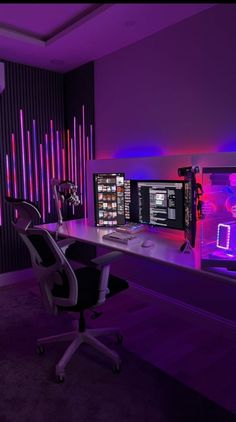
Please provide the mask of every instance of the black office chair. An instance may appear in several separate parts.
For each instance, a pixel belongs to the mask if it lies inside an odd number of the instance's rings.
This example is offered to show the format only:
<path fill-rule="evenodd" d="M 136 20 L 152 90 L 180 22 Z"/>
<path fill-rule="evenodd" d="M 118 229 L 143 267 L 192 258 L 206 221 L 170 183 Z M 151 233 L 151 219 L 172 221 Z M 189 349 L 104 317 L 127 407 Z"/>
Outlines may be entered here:
<path fill-rule="evenodd" d="M 44 344 L 53 342 L 66 341 L 72 341 L 62 357 L 56 366 L 56 376 L 57 382 L 63 382 L 65 377 L 65 368 L 74 353 L 83 342 L 89 344 L 111 359 L 113 363 L 113 372 L 119 372 L 121 361 L 117 353 L 107 347 L 96 338 L 100 335 L 116 334 L 118 342 L 122 342 L 122 337 L 118 328 L 86 329 L 84 313 L 85 309 L 93 309 L 105 302 L 106 298 L 127 288 L 128 284 L 126 281 L 114 276 L 110 275 L 110 266 L 111 262 L 119 258 L 122 254 L 116 251 L 107 254 L 96 258 L 91 261 L 99 267 L 99 270 L 94 266 L 81 268 L 73 270 L 70 264 L 58 244 L 46 229 L 31 227 L 33 219 L 41 217 L 40 213 L 36 206 L 29 201 L 7 197 L 6 201 L 14 207 L 18 213 L 17 221 L 13 221 L 13 225 L 28 248 L 31 258 L 32 266 L 40 287 L 43 303 L 47 311 L 55 315 L 61 312 L 79 312 L 79 318 L 75 330 L 61 334 L 49 337 L 41 338 L 37 340 L 37 350 L 40 355 L 44 352 Z"/>

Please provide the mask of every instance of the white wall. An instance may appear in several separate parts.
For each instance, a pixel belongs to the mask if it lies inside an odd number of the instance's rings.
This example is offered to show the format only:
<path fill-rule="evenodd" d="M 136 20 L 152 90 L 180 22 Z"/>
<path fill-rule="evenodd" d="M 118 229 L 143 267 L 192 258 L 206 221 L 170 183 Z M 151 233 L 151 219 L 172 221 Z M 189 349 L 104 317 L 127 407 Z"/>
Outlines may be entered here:
<path fill-rule="evenodd" d="M 236 61 L 235 50 L 236 28 L 236 4 L 220 4 L 190 18 L 186 19 L 128 47 L 122 49 L 95 62 L 95 125 L 96 155 L 97 159 L 196 153 L 226 151 L 236 151 Z"/>

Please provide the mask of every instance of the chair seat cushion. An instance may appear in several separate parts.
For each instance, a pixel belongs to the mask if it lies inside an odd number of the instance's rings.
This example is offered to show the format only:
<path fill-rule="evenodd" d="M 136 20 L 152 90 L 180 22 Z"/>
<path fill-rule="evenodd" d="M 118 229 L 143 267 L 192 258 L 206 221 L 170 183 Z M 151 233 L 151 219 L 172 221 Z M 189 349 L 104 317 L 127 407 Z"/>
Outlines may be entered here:
<path fill-rule="evenodd" d="M 61 307 L 60 310 L 75 311 L 79 311 L 90 308 L 96 304 L 98 300 L 99 292 L 99 288 L 100 270 L 93 267 L 85 267 L 77 269 L 74 271 L 76 275 L 78 284 L 78 300 L 76 305 L 71 307 Z M 108 284 L 109 292 L 106 297 L 110 297 L 119 292 L 127 288 L 128 288 L 128 282 L 120 278 L 110 274 Z M 54 285 L 52 292 L 53 295 L 59 297 L 68 297 L 68 284 L 63 282 L 63 285 Z"/>

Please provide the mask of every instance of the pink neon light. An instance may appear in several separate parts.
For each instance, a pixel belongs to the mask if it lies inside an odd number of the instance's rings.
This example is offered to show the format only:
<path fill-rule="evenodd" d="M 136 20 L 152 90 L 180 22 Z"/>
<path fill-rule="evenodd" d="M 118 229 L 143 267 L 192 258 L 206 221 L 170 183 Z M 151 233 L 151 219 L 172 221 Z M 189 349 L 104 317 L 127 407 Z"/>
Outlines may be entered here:
<path fill-rule="evenodd" d="M 16 154 L 15 137 L 13 132 L 11 136 L 12 149 L 12 153 L 13 171 L 13 177 L 14 193 L 14 197 L 17 198 L 17 183 L 16 166 Z"/>
<path fill-rule="evenodd" d="M 75 178 L 74 180 L 74 155 L 73 144 L 73 140 L 71 137 L 71 179 L 74 183 Z"/>
<path fill-rule="evenodd" d="M 23 178 L 23 189 L 24 199 L 27 199 L 27 190 L 26 177 L 26 173 L 25 154 L 25 147 L 24 134 L 23 115 L 23 111 L 24 110 L 20 109 L 20 118 L 21 136 L 21 142 L 22 156 L 22 160 Z"/>
<path fill-rule="evenodd" d="M 43 157 L 43 146 L 40 142 L 40 157 L 41 175 L 41 192 L 42 210 L 42 214 L 43 222 L 45 222 L 45 204 L 44 187 L 44 174 Z"/>
<path fill-rule="evenodd" d="M 9 196 L 10 198 L 11 194 L 10 179 L 10 175 L 9 162 L 9 158 L 7 153 L 6 155 L 6 171 L 7 187 L 7 196 Z"/>
<path fill-rule="evenodd" d="M 60 144 L 59 131 L 56 131 L 57 148 L 57 176 L 60 181 L 60 173 L 61 175 L 60 168 Z"/>
<path fill-rule="evenodd" d="M 65 157 L 65 150 L 66 149 L 62 148 L 62 164 L 63 176 L 63 180 L 67 179 L 66 178 L 66 172 Z"/>
<path fill-rule="evenodd" d="M 74 180 L 76 185 L 78 184 L 78 180 L 77 167 L 77 145 L 76 128 L 76 117 L 74 117 L 74 173 L 75 171 Z"/>
<path fill-rule="evenodd" d="M 34 148 L 34 162 L 35 180 L 35 189 L 36 199 L 38 202 L 39 198 L 39 188 L 38 171 L 38 163 L 37 150 L 37 146 L 36 129 L 36 124 L 34 119 L 33 122 L 33 130 Z"/>
<path fill-rule="evenodd" d="M 80 174 L 80 187 L 81 201 L 81 205 L 83 205 L 83 169 L 82 152 L 82 134 L 81 125 L 79 125 L 79 150 Z"/>
<path fill-rule="evenodd" d="M 56 177 L 55 176 L 55 163 L 54 146 L 54 139 L 53 126 L 53 122 L 54 121 L 50 120 L 50 129 L 51 145 L 51 152 L 52 168 L 52 178 Z"/>
<path fill-rule="evenodd" d="M 74 172 L 74 157 L 73 138 L 71 138 L 71 175 L 73 183 L 75 181 Z M 75 213 L 75 208 L 72 204 L 72 215 L 76 214 Z"/>
<path fill-rule="evenodd" d="M 45 140 L 46 158 L 46 172 L 47 190 L 47 195 L 48 209 L 48 213 L 52 212 L 51 211 L 50 196 L 50 176 L 49 159 L 48 141 L 48 134 L 45 134 Z"/>
<path fill-rule="evenodd" d="M 94 126 L 90 125 L 90 158 L 92 161 L 93 157 L 93 127 Z"/>
<path fill-rule="evenodd" d="M 32 170 L 31 153 L 30 137 L 30 133 L 31 132 L 27 131 L 27 135 L 28 151 L 28 159 L 29 177 L 30 195 L 30 199 L 33 203 L 33 187 Z"/>
<path fill-rule="evenodd" d="M 89 160 L 90 159 L 89 154 L 89 139 L 87 135 L 86 140 L 86 150 L 87 148 L 86 159 Z"/>
<path fill-rule="evenodd" d="M 84 198 L 84 216 L 86 219 L 87 213 L 87 206 L 86 189 L 86 161 L 85 163 L 86 157 L 86 147 L 85 128 L 85 115 L 84 104 L 82 107 L 82 132 L 83 150 L 83 174 Z"/>
<path fill-rule="evenodd" d="M 70 148 L 70 132 L 71 131 L 67 130 L 67 140 L 68 156 L 68 177 L 70 181 L 71 175 L 71 163 Z"/>

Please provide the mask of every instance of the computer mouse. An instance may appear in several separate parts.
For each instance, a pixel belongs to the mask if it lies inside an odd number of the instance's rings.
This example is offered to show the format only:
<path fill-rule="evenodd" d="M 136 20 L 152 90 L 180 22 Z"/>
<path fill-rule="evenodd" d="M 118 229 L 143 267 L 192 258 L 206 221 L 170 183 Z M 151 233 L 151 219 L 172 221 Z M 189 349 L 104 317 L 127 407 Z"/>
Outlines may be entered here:
<path fill-rule="evenodd" d="M 152 240 L 146 239 L 148 240 L 143 241 L 141 245 L 143 247 L 151 247 L 155 245 L 155 244 Z"/>

